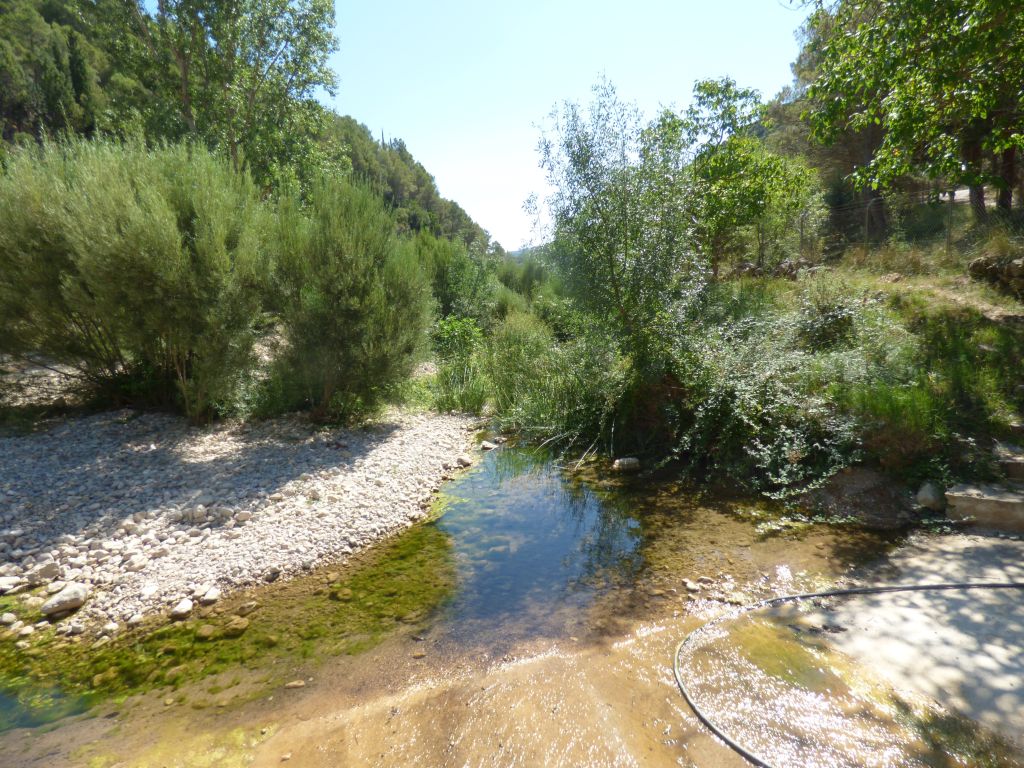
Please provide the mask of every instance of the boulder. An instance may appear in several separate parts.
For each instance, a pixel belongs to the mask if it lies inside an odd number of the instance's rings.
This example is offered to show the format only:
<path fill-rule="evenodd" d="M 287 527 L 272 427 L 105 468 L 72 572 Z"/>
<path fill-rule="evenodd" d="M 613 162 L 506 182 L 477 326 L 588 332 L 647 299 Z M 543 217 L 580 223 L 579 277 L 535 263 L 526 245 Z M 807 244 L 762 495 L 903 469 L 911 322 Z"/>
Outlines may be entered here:
<path fill-rule="evenodd" d="M 925 482 L 921 486 L 917 493 L 916 498 L 918 505 L 926 509 L 937 512 L 943 511 L 946 507 L 946 499 L 945 494 L 942 489 L 930 482 Z"/>
<path fill-rule="evenodd" d="M 58 593 L 45 602 L 40 608 L 41 614 L 49 616 L 79 609 L 89 597 L 89 587 L 80 583 L 70 582 Z"/>
<path fill-rule="evenodd" d="M 639 471 L 641 467 L 639 459 L 634 457 L 625 457 L 614 460 L 612 467 L 613 471 L 622 473 Z"/>

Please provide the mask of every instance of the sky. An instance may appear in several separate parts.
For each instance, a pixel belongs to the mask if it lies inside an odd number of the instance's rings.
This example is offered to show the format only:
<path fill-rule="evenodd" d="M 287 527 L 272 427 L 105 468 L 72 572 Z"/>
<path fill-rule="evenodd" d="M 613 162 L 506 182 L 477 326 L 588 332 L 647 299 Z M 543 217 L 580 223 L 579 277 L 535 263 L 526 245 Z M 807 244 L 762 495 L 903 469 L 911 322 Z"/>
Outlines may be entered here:
<path fill-rule="evenodd" d="M 536 241 L 522 203 L 533 193 L 544 196 L 544 173 L 538 166 L 537 141 L 552 109 L 565 100 L 588 103 L 591 87 L 603 76 L 611 80 L 622 99 L 636 103 L 650 116 L 661 106 L 686 107 L 696 80 L 730 75 L 740 86 L 758 88 L 767 99 L 792 81 L 789 66 L 798 52 L 795 32 L 807 14 L 786 0 L 628 0 L 519 0 L 513 3 L 482 0 L 359 2 L 336 1 L 336 32 L 340 45 L 331 62 L 339 80 L 336 96 L 324 98 L 330 107 L 367 125 L 375 137 L 402 138 L 416 159 L 433 174 L 442 195 L 457 202 L 508 251 Z"/>

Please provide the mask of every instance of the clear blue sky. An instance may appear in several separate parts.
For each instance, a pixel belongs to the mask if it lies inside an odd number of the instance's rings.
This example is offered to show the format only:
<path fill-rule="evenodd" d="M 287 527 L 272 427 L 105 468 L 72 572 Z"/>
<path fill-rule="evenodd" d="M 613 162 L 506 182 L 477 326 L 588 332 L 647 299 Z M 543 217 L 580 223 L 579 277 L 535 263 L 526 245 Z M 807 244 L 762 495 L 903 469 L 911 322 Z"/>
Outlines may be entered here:
<path fill-rule="evenodd" d="M 742 86 L 755 87 L 768 98 L 791 81 L 789 65 L 799 51 L 794 34 L 806 15 L 780 0 L 632 0 L 624 3 L 601 0 L 526 0 L 498 3 L 481 0 L 350 2 L 336 0 L 337 32 L 341 48 L 331 61 L 340 81 L 337 95 L 328 102 L 341 114 L 350 114 L 380 136 L 403 138 L 412 153 L 435 177 L 442 195 L 453 199 L 510 251 L 531 240 L 530 221 L 521 206 L 530 193 L 543 193 L 543 175 L 537 165 L 538 128 L 556 104 L 564 100 L 587 102 L 590 88 L 603 73 L 614 83 L 620 96 L 651 114 L 661 105 L 686 106 L 695 80 L 730 75 Z"/>

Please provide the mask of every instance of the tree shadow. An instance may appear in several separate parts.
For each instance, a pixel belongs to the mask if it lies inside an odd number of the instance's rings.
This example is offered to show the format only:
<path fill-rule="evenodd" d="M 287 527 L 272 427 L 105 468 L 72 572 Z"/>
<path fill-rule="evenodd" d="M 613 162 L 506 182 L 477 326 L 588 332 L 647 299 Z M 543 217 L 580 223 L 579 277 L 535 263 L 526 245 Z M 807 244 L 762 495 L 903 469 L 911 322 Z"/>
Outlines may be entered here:
<path fill-rule="evenodd" d="M 123 536 L 122 524 L 150 519 L 164 521 L 175 536 L 192 528 L 216 528 L 228 525 L 237 511 L 254 512 L 267 505 L 270 495 L 286 491 L 294 481 L 325 472 L 347 472 L 360 465 L 400 429 L 396 423 L 380 422 L 367 429 L 317 428 L 299 417 L 237 425 L 221 424 L 199 430 L 181 418 L 165 414 L 122 410 L 69 419 L 28 435 L 0 437 L 0 485 L 6 496 L 6 508 L 0 514 L 0 524 L 21 530 L 30 543 L 21 554 L 49 551 L 68 541 L 67 537 L 82 535 L 97 539 Z M 211 520 L 194 515 L 199 505 L 216 512 Z M 6 557 L 13 561 L 13 536 L 7 534 L 12 546 Z"/>

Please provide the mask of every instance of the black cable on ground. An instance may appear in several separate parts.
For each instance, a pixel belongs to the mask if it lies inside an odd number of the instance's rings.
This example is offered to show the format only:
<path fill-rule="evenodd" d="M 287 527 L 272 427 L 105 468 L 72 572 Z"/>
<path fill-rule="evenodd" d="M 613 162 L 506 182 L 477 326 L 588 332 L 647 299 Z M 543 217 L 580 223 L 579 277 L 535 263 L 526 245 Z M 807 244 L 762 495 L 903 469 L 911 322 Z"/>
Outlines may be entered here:
<path fill-rule="evenodd" d="M 713 626 L 759 609 L 784 603 L 816 598 L 897 592 L 985 589 L 1024 589 L 1024 582 L 993 582 L 989 583 L 948 583 L 917 585 L 900 585 L 852 588 L 788 595 L 762 600 L 729 612 L 705 624 L 691 632 L 677 645 L 673 660 L 673 670 L 676 682 L 685 700 L 701 722 L 732 749 L 752 764 L 761 768 L 775 768 L 770 763 L 733 739 L 704 712 L 694 700 L 683 680 L 680 669 L 680 657 L 687 644 L 696 634 Z"/>

